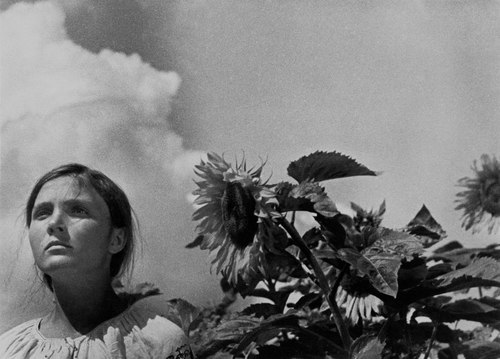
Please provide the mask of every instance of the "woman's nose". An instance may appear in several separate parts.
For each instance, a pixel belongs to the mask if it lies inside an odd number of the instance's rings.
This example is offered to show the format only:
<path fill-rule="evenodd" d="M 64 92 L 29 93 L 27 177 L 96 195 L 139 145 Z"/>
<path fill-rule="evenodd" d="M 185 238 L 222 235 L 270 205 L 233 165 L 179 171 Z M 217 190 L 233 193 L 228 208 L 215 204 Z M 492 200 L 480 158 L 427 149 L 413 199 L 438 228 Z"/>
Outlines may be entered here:
<path fill-rule="evenodd" d="M 48 235 L 53 235 L 58 233 L 62 233 L 66 230 L 66 226 L 63 219 L 63 215 L 60 213 L 54 212 L 51 219 L 48 224 L 47 231 Z"/>

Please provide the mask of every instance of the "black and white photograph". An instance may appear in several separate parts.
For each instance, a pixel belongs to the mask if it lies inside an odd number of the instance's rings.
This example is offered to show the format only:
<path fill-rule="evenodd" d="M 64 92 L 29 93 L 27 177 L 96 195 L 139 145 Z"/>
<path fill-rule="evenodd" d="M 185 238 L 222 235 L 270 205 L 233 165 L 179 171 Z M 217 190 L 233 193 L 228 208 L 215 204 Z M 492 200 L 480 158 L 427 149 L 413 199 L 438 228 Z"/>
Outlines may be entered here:
<path fill-rule="evenodd" d="M 378 359 L 500 359 L 500 2 L 496 0 L 107 0 L 0 0 L 0 358 L 98 359 L 102 358 L 219 359 L 239 358 Z"/>

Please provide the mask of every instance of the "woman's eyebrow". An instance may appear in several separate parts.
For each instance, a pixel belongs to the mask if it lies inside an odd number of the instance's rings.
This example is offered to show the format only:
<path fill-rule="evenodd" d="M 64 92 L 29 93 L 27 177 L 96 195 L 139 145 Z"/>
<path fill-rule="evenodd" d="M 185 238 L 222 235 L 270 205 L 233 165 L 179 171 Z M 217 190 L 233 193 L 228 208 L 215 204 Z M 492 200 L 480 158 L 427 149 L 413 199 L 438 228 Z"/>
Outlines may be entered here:
<path fill-rule="evenodd" d="M 67 205 L 78 204 L 91 205 L 93 201 L 82 198 L 76 197 L 77 198 L 69 199 L 65 200 L 63 203 Z"/>
<path fill-rule="evenodd" d="M 42 202 L 37 204 L 33 207 L 32 212 L 33 213 L 40 209 L 48 208 L 53 206 L 51 202 Z"/>
<path fill-rule="evenodd" d="M 71 199 L 68 199 L 63 202 L 63 205 L 67 206 L 78 205 L 83 205 L 89 207 L 93 206 L 92 205 L 92 201 L 90 200 L 85 199 L 81 198 L 75 198 Z M 41 209 L 53 207 L 53 203 L 49 201 L 45 201 L 47 202 L 41 202 L 37 204 L 34 206 L 32 211 L 33 213 L 38 210 Z"/>

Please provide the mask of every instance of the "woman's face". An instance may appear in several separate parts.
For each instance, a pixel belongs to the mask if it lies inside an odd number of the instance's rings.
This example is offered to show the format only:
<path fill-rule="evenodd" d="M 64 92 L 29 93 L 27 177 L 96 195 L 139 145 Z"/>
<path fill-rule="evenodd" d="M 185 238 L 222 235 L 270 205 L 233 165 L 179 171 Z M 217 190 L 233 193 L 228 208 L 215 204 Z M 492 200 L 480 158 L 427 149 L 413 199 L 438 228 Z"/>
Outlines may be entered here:
<path fill-rule="evenodd" d="M 111 254 L 109 246 L 113 231 L 111 226 L 109 210 L 103 198 L 93 189 L 86 186 L 81 187 L 76 179 L 69 177 L 60 177 L 44 184 L 37 197 L 31 215 L 31 224 L 29 228 L 29 238 L 35 262 L 42 272 L 56 279 L 58 274 L 66 275 L 75 274 L 89 275 L 93 273 L 98 274 L 105 274 L 109 272 Z"/>

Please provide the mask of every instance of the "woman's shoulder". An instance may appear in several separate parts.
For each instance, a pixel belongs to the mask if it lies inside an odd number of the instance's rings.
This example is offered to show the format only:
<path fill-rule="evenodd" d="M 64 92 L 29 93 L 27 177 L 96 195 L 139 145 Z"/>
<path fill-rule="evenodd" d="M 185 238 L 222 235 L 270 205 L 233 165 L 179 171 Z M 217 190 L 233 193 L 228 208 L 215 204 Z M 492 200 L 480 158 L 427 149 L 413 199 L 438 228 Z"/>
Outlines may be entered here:
<path fill-rule="evenodd" d="M 40 319 L 31 319 L 16 326 L 12 328 L 1 334 L 0 335 L 0 340 L 2 340 L 13 335 L 24 334 L 32 328 Z"/>
<path fill-rule="evenodd" d="M 90 332 L 77 338 L 46 338 L 37 330 L 41 319 L 30 320 L 15 327 L 0 336 L 0 358 L 37 358 L 47 356 L 58 358 L 72 358 L 71 353 L 76 351 L 80 353 L 88 353 L 84 358 L 113 357 L 124 357 L 193 358 L 188 338 L 182 327 L 182 319 L 179 315 L 179 304 L 177 300 L 170 300 L 161 294 L 142 298 L 136 301 L 126 310 L 119 315 L 104 322 Z"/>
<path fill-rule="evenodd" d="M 12 348 L 21 347 L 26 347 L 29 343 L 33 342 L 34 333 L 33 329 L 39 323 L 40 319 L 32 319 L 16 326 L 11 329 L 0 335 L 0 357 L 4 358 L 4 354 Z"/>

